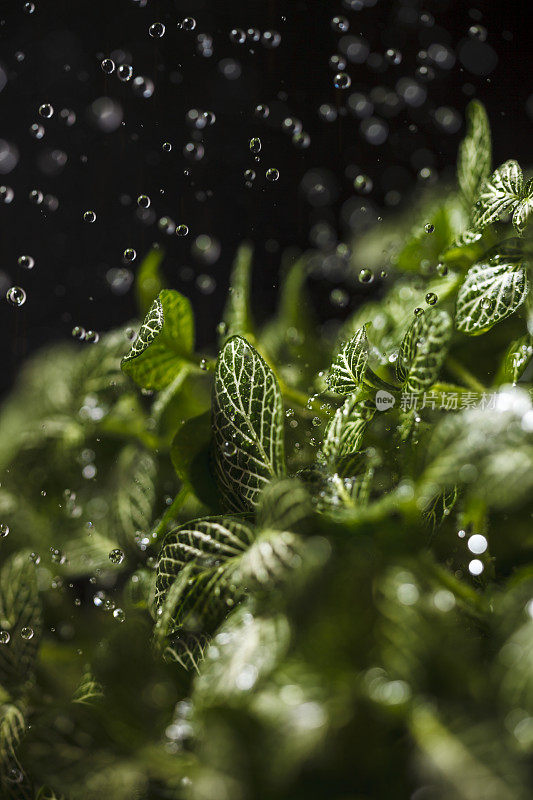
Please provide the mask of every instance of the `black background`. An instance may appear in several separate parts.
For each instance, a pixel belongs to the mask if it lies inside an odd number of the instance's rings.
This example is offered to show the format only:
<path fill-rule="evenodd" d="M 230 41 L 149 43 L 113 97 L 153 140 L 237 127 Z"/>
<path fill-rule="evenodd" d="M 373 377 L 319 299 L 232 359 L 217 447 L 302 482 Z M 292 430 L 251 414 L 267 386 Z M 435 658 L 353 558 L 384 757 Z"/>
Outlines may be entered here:
<path fill-rule="evenodd" d="M 197 317 L 200 343 L 211 342 L 227 287 L 228 272 L 237 245 L 246 237 L 255 243 L 254 301 L 259 317 L 272 308 L 282 250 L 288 247 L 309 248 L 311 229 L 324 220 L 341 240 L 351 233 L 346 223 L 346 202 L 366 205 L 374 213 L 391 214 L 391 190 L 401 205 L 416 187 L 419 167 L 431 166 L 435 176 L 453 172 L 456 149 L 464 128 L 447 134 L 434 121 L 434 110 L 447 105 L 462 115 L 470 96 L 477 96 L 487 105 L 493 130 L 495 163 L 513 156 L 528 166 L 531 129 L 527 103 L 531 91 L 528 35 L 521 3 L 443 1 L 359 3 L 360 10 L 349 10 L 341 0 L 193 0 L 141 3 L 130 0 L 36 0 L 34 13 L 26 12 L 23 1 L 0 2 L 0 65 L 8 80 L 0 95 L 0 136 L 18 156 L 17 165 L 0 179 L 15 192 L 11 204 L 0 204 L 0 391 L 10 386 L 22 359 L 49 340 L 69 339 L 73 324 L 104 332 L 136 315 L 133 289 L 120 296 L 112 291 L 105 274 L 122 266 L 123 249 L 133 247 L 138 253 L 132 272 L 155 241 L 165 248 L 164 270 L 169 284 L 191 296 Z M 352 91 L 368 94 L 377 85 L 393 89 L 401 76 L 413 77 L 420 62 L 419 51 L 438 41 L 459 55 L 470 40 L 470 62 L 485 61 L 488 46 L 497 54 L 497 67 L 480 75 L 459 57 L 452 69 L 435 69 L 435 79 L 423 84 L 428 97 L 420 108 L 404 107 L 388 118 L 389 136 L 382 146 L 369 145 L 359 131 L 360 120 L 344 108 Z M 335 89 L 328 58 L 338 51 L 339 33 L 331 29 L 334 14 L 347 16 L 352 36 L 363 37 L 374 57 L 361 64 L 347 64 L 353 85 L 346 91 Z M 100 61 L 118 49 L 128 52 L 135 74 L 152 78 L 156 90 L 149 100 L 134 95 L 131 84 L 103 74 Z M 206 153 L 201 161 L 189 163 L 182 148 L 195 138 L 184 117 L 191 107 L 215 112 L 215 124 L 199 132 Z M 124 122 L 115 132 L 103 133 L 87 115 L 92 102 L 103 95 L 115 99 L 122 108 Z M 312 168 L 325 169 L 331 196 L 326 206 L 312 207 L 301 187 L 305 174 Z M 281 45 L 272 51 L 261 44 L 237 45 L 228 36 L 234 27 L 279 31 Z M 191 253 L 191 244 L 202 233 L 219 240 L 222 253 L 214 265 L 200 264 Z M 312 140 L 308 149 L 298 150 L 280 124 L 289 115 L 299 118 Z M 184 239 L 161 233 L 156 222 L 164 214 L 190 228 Z M 374 188 L 368 197 L 355 196 L 351 179 L 359 171 L 371 177 Z M 28 298 L 23 308 L 13 308 L 3 298 L 10 285 L 24 286 Z M 155 219 L 149 225 L 138 218 L 137 195 L 149 194 Z M 239 61 L 242 75 L 233 81 L 220 74 L 219 61 L 229 58 Z M 57 198 L 57 211 L 29 202 L 32 188 Z M 315 290 L 326 314 L 339 312 L 329 305 L 328 294 L 336 284 L 324 280 Z M 62 150 L 68 159 L 57 175 L 46 174 L 52 150 Z M 203 33 L 213 37 L 213 54 L 208 59 L 197 52 L 197 35 Z M 195 280 L 203 273 L 213 277 L 217 286 L 210 295 L 200 291 Z M 477 23 L 487 28 L 487 41 L 481 44 L 468 36 L 469 27 Z M 389 46 L 403 52 L 400 66 L 379 60 Z M 325 102 L 337 109 L 337 120 L 325 123 L 317 111 Z M 165 37 L 153 40 L 147 30 L 155 20 L 166 23 Z M 262 139 L 260 161 L 255 163 L 247 142 L 255 135 Z M 30 273 L 16 265 L 20 254 L 30 254 L 37 262 Z M 272 111 L 266 123 L 253 116 L 256 104 L 267 103 Z M 69 128 L 59 118 L 63 107 L 74 110 L 77 122 Z M 50 120 L 39 118 L 39 105 L 50 102 L 56 111 Z M 177 23 L 187 16 L 196 18 L 195 31 L 179 30 Z M 250 167 L 258 174 L 252 187 L 247 189 L 242 173 Z M 37 141 L 29 132 L 33 122 L 44 125 L 45 136 Z M 270 184 L 264 177 L 269 166 L 279 169 L 280 180 Z M 90 208 L 98 213 L 95 225 L 83 222 L 83 213 Z M 165 140 L 173 144 L 170 154 L 161 149 Z"/>

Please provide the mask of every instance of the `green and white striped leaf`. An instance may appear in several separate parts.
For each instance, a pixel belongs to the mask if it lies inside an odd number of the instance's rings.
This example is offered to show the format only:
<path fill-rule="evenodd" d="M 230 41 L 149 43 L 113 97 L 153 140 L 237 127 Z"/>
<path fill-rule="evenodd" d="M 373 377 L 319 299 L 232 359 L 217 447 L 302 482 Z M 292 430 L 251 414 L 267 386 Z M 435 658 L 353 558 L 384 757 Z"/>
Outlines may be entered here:
<path fill-rule="evenodd" d="M 523 233 L 528 222 L 529 217 L 533 211 L 533 179 L 531 179 L 524 185 L 521 197 L 515 208 L 512 219 L 513 225 L 520 236 Z"/>
<path fill-rule="evenodd" d="M 231 275 L 229 292 L 223 316 L 225 331 L 223 340 L 233 335 L 239 335 L 244 336 L 253 335 L 255 328 L 251 311 L 251 279 L 253 251 L 251 245 L 244 243 L 239 248 L 234 263 Z"/>
<path fill-rule="evenodd" d="M 34 795 L 30 781 L 22 768 L 17 755 L 17 750 L 26 731 L 26 723 L 23 712 L 16 706 L 12 704 L 0 705 L 0 787 L 1 797 L 6 800 L 33 800 Z"/>
<path fill-rule="evenodd" d="M 482 334 L 515 312 L 528 294 L 528 281 L 526 265 L 517 259 L 509 257 L 500 259 L 498 263 L 479 263 L 470 268 L 458 294 L 456 308 L 456 326 L 461 332 L 471 335 Z"/>
<path fill-rule="evenodd" d="M 481 229 L 496 221 L 503 212 L 515 206 L 520 199 L 523 187 L 523 180 L 522 169 L 515 160 L 509 160 L 493 172 L 492 176 L 484 182 L 478 199 L 475 203 L 473 211 L 473 223 L 474 227 Z"/>
<path fill-rule="evenodd" d="M 332 365 L 326 380 L 329 389 L 339 394 L 350 394 L 356 391 L 363 381 L 367 367 L 369 354 L 369 344 L 366 333 L 366 324 L 355 333 L 355 334 L 342 348 Z"/>
<path fill-rule="evenodd" d="M 372 419 L 376 411 L 375 405 L 366 400 L 360 400 L 356 394 L 351 397 L 348 397 L 342 406 L 336 410 L 325 431 L 320 453 L 323 460 L 334 466 L 338 463 L 340 459 L 357 451 L 367 426 Z"/>
<path fill-rule="evenodd" d="M 38 590 L 35 566 L 30 560 L 28 552 L 19 552 L 6 561 L 0 573 L 0 629 L 8 631 L 10 638 L 9 644 L 0 646 L 0 685 L 7 687 L 22 685 L 30 678 L 40 641 L 42 624 L 41 615 L 41 607 Z M 33 632 L 30 638 L 22 637 L 21 632 L 25 627 Z"/>
<path fill-rule="evenodd" d="M 425 506 L 422 511 L 423 517 L 426 523 L 432 530 L 436 530 L 450 513 L 454 506 L 458 496 L 457 487 L 454 486 L 435 495 Z"/>
<path fill-rule="evenodd" d="M 257 510 L 257 523 L 260 529 L 266 529 L 284 531 L 296 531 L 308 518 L 312 512 L 311 500 L 305 487 L 301 481 L 293 478 L 288 478 L 268 484 L 262 492 Z"/>
<path fill-rule="evenodd" d="M 235 511 L 252 510 L 257 504 L 260 493 L 268 482 L 285 474 L 282 396 L 274 373 L 255 349 L 243 337 L 235 336 L 228 340 L 220 352 L 216 367 L 213 404 L 214 463 L 216 475 L 220 490 L 228 508 Z"/>
<path fill-rule="evenodd" d="M 490 126 L 484 106 L 478 100 L 472 100 L 468 105 L 466 110 L 467 122 L 467 132 L 459 147 L 457 170 L 458 182 L 466 202 L 470 207 L 479 195 L 483 181 L 490 176 L 492 153 Z"/>
<path fill-rule="evenodd" d="M 122 370 L 143 388 L 159 390 L 166 388 L 186 366 L 198 363 L 192 354 L 194 346 L 194 321 L 192 309 L 189 300 L 175 290 L 162 290 L 152 305 L 129 352 L 122 360 Z"/>
<path fill-rule="evenodd" d="M 171 623 L 197 633 L 212 630 L 222 619 L 234 603 L 236 592 L 232 584 L 232 578 L 240 559 L 254 540 L 253 529 L 239 516 L 225 516 L 199 519 L 181 526 L 170 532 L 165 539 L 158 559 L 155 600 L 158 610 L 159 639 L 171 631 Z"/>
<path fill-rule="evenodd" d="M 117 537 L 120 543 L 125 547 L 134 547 L 136 538 L 139 533 L 146 534 L 150 530 L 156 494 L 155 485 L 157 470 L 155 459 L 149 452 L 136 445 L 127 445 L 120 454 L 115 473 L 115 487 L 113 516 L 114 524 L 109 533 Z"/>
<path fill-rule="evenodd" d="M 436 380 L 445 359 L 452 332 L 452 322 L 448 313 L 440 309 L 429 309 L 416 316 L 401 343 L 396 368 L 397 379 L 403 383 L 406 390 L 413 392 L 420 392 L 430 387 Z"/>
<path fill-rule="evenodd" d="M 104 693 L 102 685 L 96 680 L 90 671 L 86 671 L 83 675 L 79 685 L 75 691 L 72 698 L 73 703 L 88 705 L 95 701 L 104 697 Z"/>

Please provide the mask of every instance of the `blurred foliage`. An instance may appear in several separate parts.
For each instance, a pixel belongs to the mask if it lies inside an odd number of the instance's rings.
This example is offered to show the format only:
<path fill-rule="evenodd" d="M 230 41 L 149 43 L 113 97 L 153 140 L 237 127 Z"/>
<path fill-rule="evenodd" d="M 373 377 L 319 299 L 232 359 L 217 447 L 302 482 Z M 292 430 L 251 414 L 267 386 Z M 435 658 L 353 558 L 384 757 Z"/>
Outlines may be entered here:
<path fill-rule="evenodd" d="M 359 308 L 339 332 L 317 326 L 305 292 L 312 259 L 306 255 L 284 264 L 279 310 L 263 330 L 255 325 L 251 307 L 252 248 L 243 244 L 237 255 L 216 358 L 195 351 L 193 309 L 177 291 L 163 288 L 158 252 L 149 254 L 138 275 L 137 294 L 144 321 L 133 344 L 128 328 L 103 336 L 99 342 L 49 348 L 27 363 L 0 414 L 0 796 L 9 800 L 132 800 L 248 800 L 330 798 L 337 800 L 525 800 L 532 795 L 533 715 L 533 407 L 531 401 L 532 326 L 528 300 L 529 186 L 513 161 L 491 173 L 490 133 L 484 110 L 474 102 L 458 163 L 459 190 L 419 209 L 411 231 L 404 220 L 379 225 L 357 244 L 368 265 L 377 270 L 389 259 L 384 298 Z"/>

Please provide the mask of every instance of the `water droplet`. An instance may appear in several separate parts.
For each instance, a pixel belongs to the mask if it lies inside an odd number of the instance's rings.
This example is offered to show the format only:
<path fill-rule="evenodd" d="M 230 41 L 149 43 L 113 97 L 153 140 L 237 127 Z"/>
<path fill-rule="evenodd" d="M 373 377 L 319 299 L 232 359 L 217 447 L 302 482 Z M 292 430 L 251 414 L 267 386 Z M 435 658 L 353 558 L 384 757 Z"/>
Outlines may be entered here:
<path fill-rule="evenodd" d="M 78 339 L 76 340 L 81 341 L 85 340 L 86 332 L 84 328 L 80 326 L 75 326 L 72 330 L 71 334 L 73 338 Z"/>
<path fill-rule="evenodd" d="M 249 147 L 251 152 L 255 153 L 259 153 L 261 150 L 262 145 L 260 139 L 256 137 L 253 137 L 249 142 Z"/>
<path fill-rule="evenodd" d="M 471 25 L 468 31 L 470 38 L 475 39 L 482 42 L 486 41 L 487 37 L 487 31 L 485 27 L 480 25 Z"/>
<path fill-rule="evenodd" d="M 44 197 L 43 193 L 37 189 L 32 189 L 29 194 L 29 199 L 33 204 L 38 205 L 42 204 Z"/>
<path fill-rule="evenodd" d="M 188 235 L 189 231 L 189 229 L 187 225 L 183 224 L 179 224 L 178 226 L 177 224 L 175 231 L 177 236 L 182 237 L 184 237 Z"/>
<path fill-rule="evenodd" d="M 256 178 L 256 174 L 254 170 L 250 169 L 246 169 L 244 172 L 244 176 L 245 180 L 249 182 L 253 182 Z"/>
<path fill-rule="evenodd" d="M 52 117 L 54 112 L 53 106 L 49 103 L 45 103 L 39 106 L 39 114 L 42 118 L 48 119 Z"/>
<path fill-rule="evenodd" d="M 349 22 L 347 18 L 343 16 L 338 15 L 333 17 L 331 21 L 331 29 L 338 33 L 346 33 L 349 29 Z"/>
<path fill-rule="evenodd" d="M 448 268 L 445 264 L 439 263 L 436 267 L 436 271 L 439 276 L 443 277 L 447 275 L 448 273 Z"/>
<path fill-rule="evenodd" d="M 151 98 L 154 92 L 155 88 L 153 81 L 151 79 L 144 76 L 138 76 L 134 78 L 132 85 L 133 92 L 138 96 L 142 97 L 145 99 Z"/>
<path fill-rule="evenodd" d="M 420 307 L 416 307 L 413 312 L 415 316 L 419 316 L 423 314 L 424 313 L 424 309 Z"/>
<path fill-rule="evenodd" d="M 101 63 L 101 68 L 104 73 L 108 75 L 112 74 L 115 70 L 115 62 L 109 58 L 104 58 Z"/>
<path fill-rule="evenodd" d="M 237 448 L 234 442 L 229 441 L 225 441 L 223 445 L 223 451 L 225 455 L 225 456 L 230 457 L 234 456 L 237 452 Z"/>
<path fill-rule="evenodd" d="M 124 261 L 129 263 L 134 261 L 137 255 L 135 249 L 131 248 L 126 248 L 123 253 L 123 257 Z"/>
<path fill-rule="evenodd" d="M 208 365 L 206 359 L 202 358 L 199 364 L 200 369 L 204 371 L 206 371 L 208 367 Z"/>
<path fill-rule="evenodd" d="M 132 78 L 133 74 L 133 69 L 131 65 L 127 64 L 120 64 L 117 69 L 117 75 L 119 79 L 123 82 L 127 82 Z"/>
<path fill-rule="evenodd" d="M 360 270 L 359 275 L 359 281 L 362 283 L 370 283 L 373 279 L 373 275 L 372 271 L 366 268 L 364 268 Z"/>
<path fill-rule="evenodd" d="M 13 286 L 9 288 L 6 294 L 6 298 L 10 304 L 16 307 L 22 306 L 26 301 L 26 293 L 23 288 L 17 286 Z"/>
<path fill-rule="evenodd" d="M 9 632 L 5 630 L 0 630 L 0 644 L 5 645 L 7 645 L 10 641 L 11 637 Z"/>
<path fill-rule="evenodd" d="M 5 523 L 0 523 L 0 538 L 6 538 L 8 535 L 10 530 L 8 525 Z"/>
<path fill-rule="evenodd" d="M 7 205 L 11 203 L 14 197 L 14 192 L 12 188 L 4 185 L 0 186 L 0 202 Z"/>
<path fill-rule="evenodd" d="M 35 10 L 35 4 L 32 2 L 25 2 L 23 7 L 25 12 L 29 14 L 33 14 Z"/>
<path fill-rule="evenodd" d="M 165 25 L 161 22 L 155 22 L 150 25 L 149 30 L 149 35 L 153 38 L 160 38 L 164 36 L 166 30 Z"/>
<path fill-rule="evenodd" d="M 193 31 L 196 27 L 196 21 L 193 17 L 188 17 L 183 19 L 181 23 L 181 28 L 184 30 L 189 31 Z"/>
<path fill-rule="evenodd" d="M 434 305 L 438 302 L 438 297 L 435 293 L 431 292 L 430 292 L 426 294 L 425 299 L 426 303 L 429 305 Z"/>
<path fill-rule="evenodd" d="M 434 232 L 435 230 L 435 226 L 431 223 L 427 223 L 424 227 L 425 232 L 428 234 L 430 234 Z"/>
<path fill-rule="evenodd" d="M 237 28 L 231 30 L 229 35 L 232 42 L 240 45 L 245 43 L 246 39 L 246 35 L 244 30 Z"/>
<path fill-rule="evenodd" d="M 268 49 L 275 49 L 280 45 L 281 41 L 281 36 L 278 31 L 271 30 L 267 30 L 262 34 L 261 38 L 261 42 L 264 47 Z"/>
<path fill-rule="evenodd" d="M 38 123 L 33 123 L 30 128 L 30 133 L 35 139 L 40 140 L 45 136 L 45 130 L 44 126 Z"/>
<path fill-rule="evenodd" d="M 477 555 L 484 553 L 487 550 L 488 544 L 486 537 L 480 534 L 475 534 L 470 536 L 467 543 L 468 549 L 473 553 Z"/>
<path fill-rule="evenodd" d="M 22 639 L 26 640 L 30 640 L 32 639 L 34 635 L 34 631 L 31 627 L 27 626 L 26 626 L 21 629 L 20 634 Z"/>
<path fill-rule="evenodd" d="M 339 72 L 345 70 L 347 65 L 346 60 L 343 55 L 335 54 L 330 57 L 329 61 L 329 65 L 331 69 L 335 72 Z"/>
<path fill-rule="evenodd" d="M 470 573 L 475 576 L 479 575 L 483 572 L 484 568 L 483 562 L 478 559 L 474 559 L 469 562 L 468 568 Z"/>
<path fill-rule="evenodd" d="M 51 559 L 53 563 L 62 564 L 65 562 L 65 556 L 63 552 L 58 548 L 50 547 Z"/>
<path fill-rule="evenodd" d="M 301 149 L 305 149 L 310 146 L 311 140 L 310 135 L 306 132 L 302 131 L 294 134 L 292 138 L 292 144 Z"/>
<path fill-rule="evenodd" d="M 255 116 L 260 119 L 264 119 L 268 118 L 270 111 L 268 105 L 260 104 L 255 107 L 254 112 Z"/>
<path fill-rule="evenodd" d="M 402 56 L 401 52 L 395 49 L 390 48 L 386 50 L 385 55 L 386 60 L 390 63 L 394 65 L 399 65 L 402 61 Z"/>
<path fill-rule="evenodd" d="M 17 263 L 21 267 L 27 270 L 33 269 L 35 262 L 32 256 L 26 255 L 21 255 L 18 259 Z"/>
<path fill-rule="evenodd" d="M 111 550 L 109 554 L 109 559 L 113 564 L 118 565 L 122 563 L 124 559 L 124 553 L 120 548 L 116 548 Z"/>
<path fill-rule="evenodd" d="M 334 84 L 335 88 L 345 90 L 351 86 L 351 78 L 346 72 L 340 72 L 335 75 L 334 80 Z"/>
<path fill-rule="evenodd" d="M 360 174 L 355 177 L 353 183 L 354 187 L 359 193 L 364 194 L 368 194 L 372 191 L 373 187 L 373 182 L 371 178 L 364 174 Z"/>
<path fill-rule="evenodd" d="M 96 220 L 96 213 L 92 210 L 88 210 L 84 212 L 83 217 L 84 221 L 88 223 L 94 223 Z"/>
<path fill-rule="evenodd" d="M 85 341 L 90 344 L 94 344 L 98 343 L 99 339 L 100 338 L 98 333 L 94 331 L 88 329 L 85 335 Z"/>
<path fill-rule="evenodd" d="M 166 152 L 170 152 L 172 149 L 172 144 L 168 142 L 164 142 L 162 146 L 162 149 Z"/>
<path fill-rule="evenodd" d="M 140 207 L 145 209 L 150 207 L 151 201 L 149 196 L 145 195 L 140 195 L 137 199 L 137 205 Z"/>
<path fill-rule="evenodd" d="M 40 555 L 36 552 L 31 552 L 29 555 L 29 560 L 36 566 L 40 565 L 41 559 Z"/>
<path fill-rule="evenodd" d="M 190 161 L 199 161 L 203 159 L 205 152 L 203 144 L 199 142 L 188 142 L 183 149 L 183 153 L 186 158 Z"/>
<path fill-rule="evenodd" d="M 266 172 L 266 177 L 268 181 L 274 182 L 278 180 L 279 178 L 279 171 L 275 168 L 269 168 Z"/>
<path fill-rule="evenodd" d="M 125 613 L 121 608 L 115 608 L 113 612 L 113 616 L 115 620 L 120 623 L 124 622 L 126 618 Z"/>

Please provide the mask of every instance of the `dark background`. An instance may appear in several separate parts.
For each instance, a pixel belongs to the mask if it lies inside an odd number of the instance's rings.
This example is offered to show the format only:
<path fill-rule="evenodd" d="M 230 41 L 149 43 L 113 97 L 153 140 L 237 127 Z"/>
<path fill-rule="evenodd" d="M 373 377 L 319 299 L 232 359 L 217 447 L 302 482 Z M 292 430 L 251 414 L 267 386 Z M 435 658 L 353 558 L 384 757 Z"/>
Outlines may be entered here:
<path fill-rule="evenodd" d="M 10 386 L 22 359 L 49 340 L 69 339 L 74 324 L 101 332 L 132 318 L 136 312 L 133 290 L 121 256 L 126 248 L 135 248 L 138 258 L 126 268 L 132 273 L 154 242 L 165 248 L 164 270 L 169 284 L 190 296 L 197 314 L 200 343 L 211 342 L 225 296 L 230 265 L 237 245 L 246 237 L 255 243 L 254 301 L 259 317 L 273 307 L 281 254 L 288 247 L 333 249 L 336 242 L 357 234 L 363 205 L 369 218 L 393 213 L 417 187 L 420 168 L 431 167 L 430 181 L 453 171 L 465 104 L 475 95 L 488 106 L 493 131 L 495 163 L 513 156 L 528 166 L 531 120 L 529 39 L 522 3 L 454 0 L 400 2 L 344 0 L 190 0 L 134 2 L 130 0 L 37 0 L 32 14 L 21 0 L 0 3 L 0 88 L 0 151 L 0 183 L 14 190 L 13 202 L 0 204 L 0 392 Z M 373 116 L 386 121 L 389 135 L 382 145 L 369 144 L 361 130 L 361 120 L 350 108 L 349 97 L 357 91 L 374 100 Z M 153 97 L 136 97 L 131 83 L 103 73 L 100 61 L 111 54 L 154 82 Z M 356 62 L 346 65 L 353 84 L 347 90 L 335 89 L 328 58 L 354 42 L 340 37 L 355 36 Z M 282 36 L 280 46 L 272 50 L 260 43 L 234 44 L 228 34 L 235 27 L 278 31 Z M 90 106 L 100 97 L 110 97 L 120 107 L 124 122 L 107 133 Z M 398 80 L 413 77 L 428 95 L 417 108 L 398 98 Z M 298 149 L 281 127 L 286 116 L 298 117 L 311 140 L 308 149 Z M 205 233 L 221 245 L 215 263 L 204 263 L 195 251 L 195 239 Z M 455 63 L 449 68 L 438 67 L 423 55 L 433 43 L 447 46 Z M 215 124 L 198 131 L 186 124 L 187 111 L 196 108 L 216 114 Z M 327 298 L 336 281 L 323 279 L 314 287 L 325 314 L 338 313 Z M 185 238 L 162 233 L 157 224 L 162 215 L 190 227 Z M 22 285 L 28 294 L 26 305 L 15 309 L 2 298 L 11 285 Z M 182 154 L 185 143 L 202 141 L 205 157 L 192 163 Z M 370 177 L 374 188 L 364 197 L 353 191 L 353 177 L 361 173 Z M 347 17 L 351 28 L 345 35 L 332 29 L 331 18 L 337 14 Z M 240 77 L 232 80 L 222 74 L 226 58 L 239 63 Z M 167 25 L 163 39 L 151 38 L 147 29 L 156 20 Z M 198 34 L 212 36 L 212 55 L 201 55 Z M 402 52 L 402 63 L 390 64 L 383 56 L 390 46 Z M 148 214 L 140 213 L 135 199 L 144 193 L 152 200 Z M 253 115 L 257 103 L 269 105 L 270 117 L 262 122 Z M 247 143 L 255 135 L 263 141 L 258 163 Z M 31 273 L 16 265 L 22 253 L 36 259 Z M 177 23 L 187 16 L 196 19 L 195 31 L 179 30 Z M 55 109 L 51 120 L 39 117 L 39 105 L 49 102 Z M 438 120 L 441 107 L 451 108 L 451 123 L 443 128 Z M 468 32 L 472 24 L 486 27 L 486 42 Z M 32 123 L 42 124 L 46 132 L 39 141 L 30 134 Z M 264 172 L 272 166 L 280 171 L 278 182 L 267 182 Z M 75 124 L 67 125 L 59 112 L 65 108 L 75 112 Z M 36 188 L 45 196 L 40 206 L 30 202 L 29 193 Z M 251 188 L 245 186 L 245 169 L 254 169 L 257 176 Z M 334 120 L 325 122 L 318 109 L 329 103 Z M 415 71 L 428 64 L 435 73 L 431 80 Z M 82 221 L 86 209 L 97 213 L 94 225 Z M 162 142 L 171 142 L 172 152 L 163 152 Z"/>

